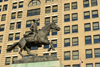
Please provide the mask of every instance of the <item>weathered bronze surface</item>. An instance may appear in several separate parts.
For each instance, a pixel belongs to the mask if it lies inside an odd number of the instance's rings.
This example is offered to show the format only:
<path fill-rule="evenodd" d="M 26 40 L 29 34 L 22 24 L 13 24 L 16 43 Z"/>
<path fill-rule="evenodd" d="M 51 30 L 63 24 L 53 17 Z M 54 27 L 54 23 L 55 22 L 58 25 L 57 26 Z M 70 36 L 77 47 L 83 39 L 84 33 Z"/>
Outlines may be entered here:
<path fill-rule="evenodd" d="M 22 54 L 22 50 L 24 49 L 28 52 L 26 53 L 32 56 L 36 56 L 36 54 L 33 54 L 31 53 L 29 48 L 31 47 L 35 47 L 36 46 L 41 47 L 43 45 L 50 45 L 50 48 L 48 50 L 49 52 L 52 48 L 52 50 L 55 50 L 51 41 L 50 43 L 47 37 L 47 36 L 51 29 L 54 29 L 58 31 L 60 30 L 60 26 L 59 28 L 57 24 L 56 26 L 56 23 L 51 23 L 47 25 L 46 24 L 43 28 L 42 26 L 42 29 L 37 30 L 37 27 L 36 29 L 37 26 L 35 26 L 38 19 L 32 20 L 35 22 L 32 26 L 31 24 L 30 30 L 31 28 L 31 32 L 27 35 L 25 34 L 23 38 L 20 38 L 22 39 L 18 42 L 15 42 L 11 47 L 6 50 L 9 51 L 13 49 L 14 49 L 14 47 L 18 45 L 20 48 L 19 54 L 23 57 L 25 56 Z M 35 28 L 35 29 L 34 30 L 34 28 Z"/>

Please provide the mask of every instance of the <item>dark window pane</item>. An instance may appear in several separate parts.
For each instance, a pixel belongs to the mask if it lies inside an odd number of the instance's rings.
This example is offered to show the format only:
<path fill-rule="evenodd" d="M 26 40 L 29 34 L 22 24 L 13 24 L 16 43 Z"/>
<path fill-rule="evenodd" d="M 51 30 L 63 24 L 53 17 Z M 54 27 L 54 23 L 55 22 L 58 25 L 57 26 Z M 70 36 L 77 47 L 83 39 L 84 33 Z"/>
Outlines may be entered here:
<path fill-rule="evenodd" d="M 100 57 L 100 47 L 99 49 L 95 49 L 95 57 Z"/>
<path fill-rule="evenodd" d="M 56 48 L 57 46 L 57 40 L 52 40 L 53 47 Z"/>
<path fill-rule="evenodd" d="M 6 24 L 2 24 L 1 26 L 0 24 L 0 31 L 4 31 L 5 25 Z"/>
<path fill-rule="evenodd" d="M 49 47 L 49 45 L 44 45 L 44 49 L 50 48 Z"/>
<path fill-rule="evenodd" d="M 64 15 L 64 22 L 69 22 L 70 20 L 70 14 L 66 14 L 68 15 Z"/>
<path fill-rule="evenodd" d="M 91 0 L 91 6 L 97 6 L 97 0 Z"/>
<path fill-rule="evenodd" d="M 70 46 L 70 38 L 66 38 L 68 39 L 64 39 L 64 47 L 66 47 Z"/>
<path fill-rule="evenodd" d="M 99 22 L 93 22 L 93 30 L 99 30 Z"/>
<path fill-rule="evenodd" d="M 85 44 L 91 44 L 91 36 L 86 36 L 85 39 Z"/>
<path fill-rule="evenodd" d="M 72 33 L 77 33 L 78 31 L 78 25 L 73 25 L 72 28 Z"/>
<path fill-rule="evenodd" d="M 91 31 L 91 28 L 90 23 L 86 23 L 85 26 L 85 31 Z"/>
<path fill-rule="evenodd" d="M 98 10 L 93 10 L 92 13 L 92 18 L 94 18 L 98 17 Z"/>
<path fill-rule="evenodd" d="M 72 5 L 72 9 L 77 9 L 77 2 L 73 2 Z"/>
<path fill-rule="evenodd" d="M 40 8 L 36 9 L 28 10 L 27 12 L 27 17 L 31 16 L 40 15 Z"/>
<path fill-rule="evenodd" d="M 9 5 L 4 5 L 3 7 L 3 11 L 6 11 L 7 10 L 7 6 Z"/>
<path fill-rule="evenodd" d="M 64 52 L 64 60 L 70 60 L 70 51 L 66 52 Z"/>
<path fill-rule="evenodd" d="M 84 19 L 89 19 L 90 17 L 90 12 L 88 11 L 86 12 L 84 12 Z"/>
<path fill-rule="evenodd" d="M 85 7 L 89 7 L 89 0 L 84 0 L 83 3 L 84 8 Z"/>
<path fill-rule="evenodd" d="M 64 4 L 64 11 L 66 11 L 70 10 L 70 3 L 66 3 L 68 4 Z"/>
<path fill-rule="evenodd" d="M 93 50 L 90 49 L 86 50 L 86 58 L 92 58 L 92 51 Z"/>
<path fill-rule="evenodd" d="M 94 35 L 94 43 L 100 43 L 100 35 Z"/>
<path fill-rule="evenodd" d="M 38 50 L 38 49 L 37 45 L 36 47 L 32 47 L 29 49 L 34 50 Z"/>

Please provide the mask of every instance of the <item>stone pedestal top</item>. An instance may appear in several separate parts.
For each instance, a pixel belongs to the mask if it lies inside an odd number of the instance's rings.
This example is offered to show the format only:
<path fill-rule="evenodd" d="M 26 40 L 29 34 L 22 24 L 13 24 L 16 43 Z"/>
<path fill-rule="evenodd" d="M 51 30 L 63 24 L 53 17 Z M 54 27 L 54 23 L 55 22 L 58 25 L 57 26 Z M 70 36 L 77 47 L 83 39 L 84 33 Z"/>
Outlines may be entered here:
<path fill-rule="evenodd" d="M 51 56 L 24 56 L 23 58 L 16 61 L 15 62 L 14 64 L 23 63 L 28 63 L 35 62 L 39 62 L 52 61 L 57 61 L 58 59 L 58 58 Z"/>

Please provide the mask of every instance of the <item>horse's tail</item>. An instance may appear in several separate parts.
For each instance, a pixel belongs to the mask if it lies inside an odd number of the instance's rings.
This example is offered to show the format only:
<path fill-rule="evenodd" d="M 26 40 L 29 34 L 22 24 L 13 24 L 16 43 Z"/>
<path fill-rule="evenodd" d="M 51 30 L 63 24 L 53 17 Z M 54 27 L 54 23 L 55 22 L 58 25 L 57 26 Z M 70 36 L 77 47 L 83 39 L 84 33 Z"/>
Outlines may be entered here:
<path fill-rule="evenodd" d="M 19 42 L 15 42 L 12 46 L 6 49 L 7 51 L 11 51 L 15 46 L 17 46 Z"/>

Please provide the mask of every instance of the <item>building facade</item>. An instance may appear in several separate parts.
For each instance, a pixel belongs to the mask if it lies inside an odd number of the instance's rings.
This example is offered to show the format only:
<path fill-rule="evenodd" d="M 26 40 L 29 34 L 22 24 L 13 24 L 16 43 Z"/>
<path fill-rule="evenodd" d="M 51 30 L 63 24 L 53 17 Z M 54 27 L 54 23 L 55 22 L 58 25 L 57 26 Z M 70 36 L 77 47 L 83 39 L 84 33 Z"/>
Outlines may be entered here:
<path fill-rule="evenodd" d="M 32 47 L 30 48 L 32 53 L 36 54 L 39 56 L 48 55 L 57 57 L 64 65 L 66 67 L 80 67 L 80 60 L 83 60 L 82 67 L 100 67 L 100 25 L 100 8 L 99 10 L 100 4 L 100 0 L 0 0 L 0 67 L 11 67 L 11 66 L 14 62 L 16 59 L 20 59 L 22 58 L 18 53 L 20 49 L 19 50 L 18 46 L 16 47 L 11 51 L 6 51 L 7 48 L 11 46 L 14 42 L 18 42 L 23 36 L 26 32 L 26 35 L 30 30 L 29 28 L 32 23 L 35 23 L 31 20 L 39 18 L 40 19 L 37 24 L 38 25 L 38 29 L 42 29 L 41 28 L 49 23 L 55 22 L 61 29 L 60 31 L 52 30 L 51 31 L 48 35 L 49 40 L 52 42 L 54 47 L 55 47 L 55 51 L 52 51 L 52 50 L 49 52 L 47 51 L 50 46 L 49 45 L 40 47 L 41 48 L 36 47 Z M 27 53 L 24 49 L 22 53 L 25 55 L 27 55 Z"/>

